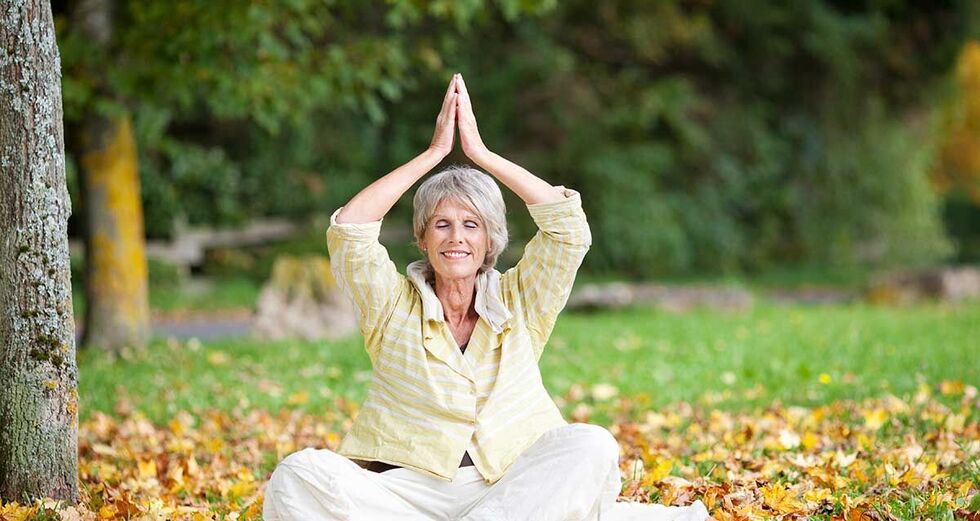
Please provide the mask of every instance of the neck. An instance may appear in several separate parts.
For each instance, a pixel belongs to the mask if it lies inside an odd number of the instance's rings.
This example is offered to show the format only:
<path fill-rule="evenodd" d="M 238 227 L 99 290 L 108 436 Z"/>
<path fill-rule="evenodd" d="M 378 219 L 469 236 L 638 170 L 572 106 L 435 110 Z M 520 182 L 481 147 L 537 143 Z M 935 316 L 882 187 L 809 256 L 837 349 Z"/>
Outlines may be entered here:
<path fill-rule="evenodd" d="M 445 318 L 451 325 L 460 325 L 468 319 L 476 316 L 475 307 L 475 295 L 476 275 L 458 279 L 443 278 L 436 274 L 435 279 L 435 292 L 442 305 Z"/>

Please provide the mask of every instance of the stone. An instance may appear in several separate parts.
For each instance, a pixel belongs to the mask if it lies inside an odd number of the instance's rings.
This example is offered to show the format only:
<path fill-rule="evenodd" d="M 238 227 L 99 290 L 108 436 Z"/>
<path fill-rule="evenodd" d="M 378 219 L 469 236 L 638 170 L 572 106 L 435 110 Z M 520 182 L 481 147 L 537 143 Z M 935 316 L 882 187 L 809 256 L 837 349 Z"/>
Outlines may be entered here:
<path fill-rule="evenodd" d="M 870 283 L 867 293 L 867 299 L 874 303 L 899 304 L 911 303 L 931 299 L 949 302 L 957 302 L 980 297 L 980 268 L 973 266 L 942 266 L 915 270 L 908 270 L 884 274 L 877 277 Z"/>
<path fill-rule="evenodd" d="M 263 288 L 258 299 L 255 320 L 252 332 L 258 339 L 271 340 L 294 338 L 307 340 L 339 339 L 353 334 L 357 329 L 356 312 L 352 304 L 340 291 L 331 273 L 328 259 L 322 256 L 308 256 L 304 257 L 282 256 L 275 261 L 270 279 Z"/>

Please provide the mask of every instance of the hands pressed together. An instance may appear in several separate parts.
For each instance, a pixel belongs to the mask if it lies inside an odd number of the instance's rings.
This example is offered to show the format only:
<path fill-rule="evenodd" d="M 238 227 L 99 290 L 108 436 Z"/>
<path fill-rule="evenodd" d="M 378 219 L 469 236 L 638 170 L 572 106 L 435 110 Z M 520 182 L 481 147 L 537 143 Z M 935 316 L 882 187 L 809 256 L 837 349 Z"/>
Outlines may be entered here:
<path fill-rule="evenodd" d="M 490 152 L 483 142 L 479 132 L 471 101 L 461 74 L 456 73 L 451 80 L 444 98 L 440 112 L 437 118 L 435 130 L 430 148 L 444 157 L 452 151 L 454 136 L 458 125 L 461 146 L 465 155 L 478 164 Z"/>

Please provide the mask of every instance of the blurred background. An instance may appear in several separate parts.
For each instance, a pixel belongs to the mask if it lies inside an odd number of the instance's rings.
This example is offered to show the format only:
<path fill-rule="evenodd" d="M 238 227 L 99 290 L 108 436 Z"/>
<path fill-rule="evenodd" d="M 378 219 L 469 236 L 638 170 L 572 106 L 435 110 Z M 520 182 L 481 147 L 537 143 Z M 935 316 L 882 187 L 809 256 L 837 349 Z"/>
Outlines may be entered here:
<path fill-rule="evenodd" d="M 76 311 L 85 312 L 84 280 L 94 295 L 98 274 L 85 274 L 85 223 L 141 222 L 147 245 L 152 309 L 249 307 L 281 254 L 325 254 L 326 216 L 367 184 L 426 148 L 446 83 L 457 70 L 466 77 L 486 144 L 549 181 L 580 189 L 595 237 L 580 280 L 756 280 L 777 285 L 861 285 L 881 270 L 976 263 L 980 253 L 980 5 L 972 1 L 614 1 L 602 2 L 537 0 L 461 1 L 82 1 L 53 3 L 62 58 L 69 185 L 72 194 Z M 399 267 L 416 257 L 409 234 L 411 200 L 406 195 L 386 220 L 385 242 Z M 501 270 L 514 262 L 534 227 L 517 199 L 507 194 L 515 246 L 502 260 Z M 98 179 L 109 198 L 87 198 L 86 179 Z M 138 189 L 111 188 L 137 175 Z M 116 263 L 112 270 L 139 270 L 139 262 Z M 445 163 L 467 162 L 459 149 Z"/>

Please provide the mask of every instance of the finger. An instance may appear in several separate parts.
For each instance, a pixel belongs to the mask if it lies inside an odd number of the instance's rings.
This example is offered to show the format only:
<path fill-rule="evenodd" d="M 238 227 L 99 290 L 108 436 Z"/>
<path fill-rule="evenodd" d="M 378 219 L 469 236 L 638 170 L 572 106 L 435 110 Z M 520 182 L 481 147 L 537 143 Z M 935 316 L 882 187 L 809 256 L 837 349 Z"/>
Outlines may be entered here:
<path fill-rule="evenodd" d="M 460 77 L 458 81 L 458 86 L 460 94 L 460 105 L 463 110 L 467 113 L 472 113 L 472 107 L 471 100 L 465 85 L 465 81 Z"/>
<path fill-rule="evenodd" d="M 449 84 L 447 87 L 446 96 L 445 94 L 445 99 L 448 99 L 450 94 L 456 91 L 457 75 L 454 75 Z"/>
<path fill-rule="evenodd" d="M 437 118 L 437 125 L 453 125 L 456 119 L 457 94 L 452 92 L 445 105 Z"/>
<path fill-rule="evenodd" d="M 450 94 L 450 98 L 447 105 L 446 111 L 446 115 L 450 122 L 455 122 L 456 118 L 456 108 L 458 104 L 458 94 L 454 92 Z"/>
<path fill-rule="evenodd" d="M 451 127 L 455 126 L 457 119 L 458 95 L 455 93 L 453 93 L 448 113 L 448 122 Z"/>
<path fill-rule="evenodd" d="M 456 76 L 454 75 L 447 88 L 446 94 L 445 94 L 441 110 L 441 112 L 447 110 L 447 107 L 450 107 L 450 101 L 452 97 L 456 90 L 456 86 L 457 80 Z"/>
<path fill-rule="evenodd" d="M 440 116 L 450 109 L 452 105 L 453 99 L 456 93 L 452 91 L 447 91 L 446 95 L 444 98 L 440 111 Z"/>

